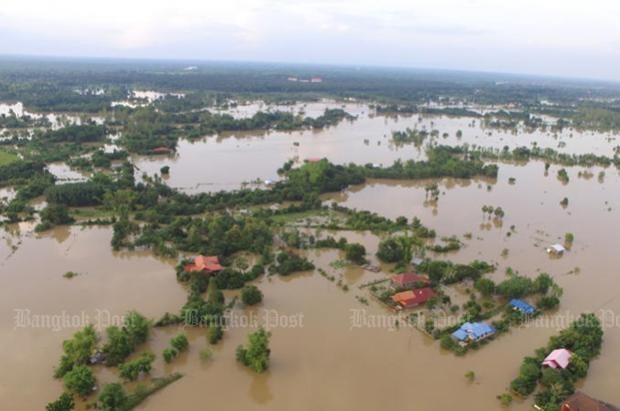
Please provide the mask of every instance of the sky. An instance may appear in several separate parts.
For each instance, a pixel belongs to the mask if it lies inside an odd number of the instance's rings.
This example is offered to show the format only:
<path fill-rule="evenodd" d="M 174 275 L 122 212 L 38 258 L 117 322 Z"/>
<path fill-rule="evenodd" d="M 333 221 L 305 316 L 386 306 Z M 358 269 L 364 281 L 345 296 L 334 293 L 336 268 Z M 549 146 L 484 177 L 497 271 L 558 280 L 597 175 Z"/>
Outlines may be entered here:
<path fill-rule="evenodd" d="M 277 62 L 386 66 L 484 71 L 620 80 L 620 1 L 612 0 L 303 0 L 108 0 L 101 2 L 78 0 L 5 0 L 0 8 L 0 55 L 32 55 L 86 57 L 106 57 Z"/>

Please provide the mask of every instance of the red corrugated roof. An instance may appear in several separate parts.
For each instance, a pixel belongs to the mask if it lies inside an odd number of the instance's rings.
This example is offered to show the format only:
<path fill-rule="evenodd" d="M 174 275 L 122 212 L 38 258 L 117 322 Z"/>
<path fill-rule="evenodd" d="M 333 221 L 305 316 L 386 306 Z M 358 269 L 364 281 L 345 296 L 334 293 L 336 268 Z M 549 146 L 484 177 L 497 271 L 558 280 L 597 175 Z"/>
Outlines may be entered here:
<path fill-rule="evenodd" d="M 428 287 L 426 288 L 418 289 L 401 292 L 396 294 L 392 296 L 392 300 L 396 303 L 406 308 L 409 307 L 413 307 L 424 303 L 436 295 L 434 291 Z"/>
<path fill-rule="evenodd" d="M 185 266 L 183 270 L 190 272 L 201 271 L 205 271 L 209 273 L 220 271 L 224 268 L 219 264 L 219 258 L 216 256 L 198 256 L 194 258 L 194 263 L 190 265 Z"/>

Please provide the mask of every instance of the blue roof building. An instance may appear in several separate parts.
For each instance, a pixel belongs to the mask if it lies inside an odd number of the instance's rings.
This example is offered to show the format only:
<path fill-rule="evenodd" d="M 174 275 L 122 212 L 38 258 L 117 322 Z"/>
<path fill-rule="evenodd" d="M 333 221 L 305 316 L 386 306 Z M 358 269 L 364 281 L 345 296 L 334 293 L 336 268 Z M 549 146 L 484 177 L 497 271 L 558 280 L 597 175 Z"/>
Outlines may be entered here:
<path fill-rule="evenodd" d="M 513 308 L 522 312 L 522 313 L 530 315 L 535 313 L 536 309 L 532 306 L 525 302 L 519 299 L 512 299 L 509 303 Z"/>
<path fill-rule="evenodd" d="M 452 337 L 460 342 L 475 341 L 479 341 L 492 335 L 495 334 L 496 330 L 493 326 L 483 322 L 477 322 L 475 323 L 465 322 L 459 329 L 452 333 Z"/>

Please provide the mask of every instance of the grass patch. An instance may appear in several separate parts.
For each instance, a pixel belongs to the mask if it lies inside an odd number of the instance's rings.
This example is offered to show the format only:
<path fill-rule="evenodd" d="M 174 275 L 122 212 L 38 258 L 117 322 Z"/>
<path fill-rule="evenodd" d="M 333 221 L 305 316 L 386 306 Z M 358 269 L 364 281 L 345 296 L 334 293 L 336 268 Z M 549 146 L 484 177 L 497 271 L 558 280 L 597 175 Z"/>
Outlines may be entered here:
<path fill-rule="evenodd" d="M 18 160 L 19 158 L 16 154 L 7 152 L 2 150 L 0 150 L 0 166 L 6 165 L 14 162 Z"/>

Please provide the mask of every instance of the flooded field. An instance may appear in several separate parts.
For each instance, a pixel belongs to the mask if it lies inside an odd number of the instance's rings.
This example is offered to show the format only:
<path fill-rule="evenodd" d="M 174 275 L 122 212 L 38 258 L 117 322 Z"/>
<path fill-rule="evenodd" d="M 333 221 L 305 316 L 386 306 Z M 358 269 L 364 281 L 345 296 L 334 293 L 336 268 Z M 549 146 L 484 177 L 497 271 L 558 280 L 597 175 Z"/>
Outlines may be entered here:
<path fill-rule="evenodd" d="M 246 309 L 236 305 L 231 314 L 232 322 L 221 343 L 213 347 L 213 359 L 203 362 L 198 353 L 208 345 L 204 329 L 187 329 L 191 348 L 170 365 L 164 364 L 160 355 L 177 328 L 155 329 L 146 347 L 158 355 L 152 374 L 156 377 L 178 370 L 185 377 L 147 400 L 139 410 L 200 409 L 251 410 L 394 409 L 410 403 L 418 410 L 499 410 L 497 398 L 517 374 L 521 359 L 538 347 L 581 312 L 605 310 L 620 316 L 616 233 L 620 232 L 619 175 L 617 169 L 568 167 L 570 182 L 565 185 L 556 178 L 558 168 L 534 161 L 526 165 L 500 164 L 498 181 L 447 179 L 415 182 L 374 180 L 322 199 L 355 208 L 373 211 L 388 217 L 419 217 L 426 226 L 436 229 L 439 237 L 456 235 L 466 244 L 458 252 L 435 256 L 465 263 L 477 258 L 498 264 L 498 270 L 490 276 L 501 279 L 507 266 L 529 276 L 548 271 L 565 291 L 558 312 L 545 317 L 555 321 L 549 326 L 515 328 L 478 350 L 461 357 L 442 351 L 437 343 L 413 327 L 375 326 L 372 317 L 390 313 L 373 301 L 364 306 L 356 297 L 368 297 L 368 292 L 358 286 L 388 276 L 389 265 L 377 274 L 354 267 L 335 268 L 332 263 L 342 258 L 338 250 L 308 250 L 311 261 L 349 287 L 348 292 L 315 271 L 284 277 L 268 276 L 256 281 L 266 297 L 259 308 Z M 178 312 L 188 295 L 174 275 L 175 260 L 159 259 L 146 252 L 111 252 L 111 228 L 58 228 L 39 236 L 32 232 L 32 225 L 7 226 L 0 239 L 0 307 L 5 314 L 0 320 L 0 333 L 3 349 L 0 360 L 7 370 L 0 378 L 0 404 L 7 409 L 40 409 L 62 391 L 62 383 L 51 378 L 61 352 L 61 343 L 83 325 L 85 316 L 102 328 L 132 308 L 155 320 L 166 312 Z M 208 137 L 197 142 L 180 141 L 175 157 L 133 157 L 140 173 L 156 174 L 163 165 L 171 165 L 168 185 L 191 192 L 233 189 L 255 179 L 277 179 L 276 169 L 291 158 L 326 157 L 334 163 L 374 163 L 387 165 L 398 159 L 424 159 L 424 150 L 410 145 L 396 146 L 390 142 L 391 132 L 409 127 L 440 130 L 439 144 L 474 144 L 486 147 L 529 146 L 533 143 L 565 152 L 612 155 L 616 137 L 568 130 L 555 137 L 550 133 L 507 133 L 482 129 L 470 119 L 445 117 L 390 117 L 373 115 L 365 105 L 348 104 L 345 109 L 359 118 L 321 131 L 248 133 Z M 594 360 L 581 390 L 613 403 L 620 403 L 620 350 L 620 319 L 613 317 L 616 326 L 607 328 L 601 356 Z M 261 323 L 272 329 L 272 359 L 268 373 L 257 375 L 235 363 L 235 348 L 244 342 L 251 328 Z M 550 244 L 562 241 L 566 232 L 575 233 L 574 247 L 561 258 L 550 258 L 543 249 Z M 333 233 L 363 244 L 374 262 L 379 239 L 371 233 Z M 77 326 L 33 325 L 38 317 L 48 315 L 79 317 Z M 490 220 L 480 211 L 483 205 L 501 206 L 507 214 L 501 221 Z M 53 165 L 49 171 L 64 178 L 84 178 L 62 165 Z M 428 201 L 425 186 L 437 182 L 441 193 L 437 202 Z M 109 368 L 96 370 L 100 384 L 117 378 Z M 319 115 L 327 106 L 310 104 L 303 108 L 306 115 Z M 512 403 L 513 410 L 530 410 L 531 400 Z M 257 107 L 239 107 L 234 115 L 245 116 Z M 474 370 L 477 379 L 471 384 L 463 375 Z M 67 270 L 79 273 L 72 279 L 62 278 Z M 570 202 L 565 209 L 559 203 L 565 196 Z M 463 130 L 463 138 L 456 138 L 456 130 Z M 13 195 L 8 189 L 0 197 Z"/>
<path fill-rule="evenodd" d="M 517 133 L 481 128 L 479 120 L 442 116 L 378 116 L 366 105 L 348 103 L 343 109 L 359 117 L 322 130 L 309 130 L 290 132 L 277 131 L 229 133 L 194 141 L 180 140 L 175 156 L 162 156 L 134 157 L 133 161 L 141 173 L 158 174 L 161 166 L 168 165 L 172 168 L 166 184 L 189 193 L 236 189 L 249 182 L 277 178 L 276 169 L 290 159 L 326 158 L 337 164 L 349 163 L 389 165 L 398 159 L 424 159 L 425 148 L 412 145 L 395 145 L 391 139 L 391 131 L 402 131 L 408 128 L 431 131 L 438 130 L 440 135 L 434 138 L 435 143 L 447 145 L 464 145 L 500 148 L 538 145 L 544 148 L 552 148 L 564 153 L 592 153 L 613 157 L 614 149 L 619 143 L 613 133 L 582 132 L 567 129 L 560 133 L 521 130 Z M 341 107 L 332 103 L 289 106 L 291 111 L 308 110 L 306 114 L 320 114 L 327 108 Z M 245 115 L 250 115 L 263 107 L 258 104 L 230 109 L 235 113 L 246 109 Z M 462 137 L 457 137 L 458 130 L 462 130 Z"/>

